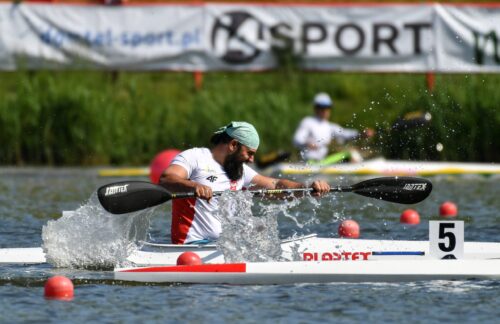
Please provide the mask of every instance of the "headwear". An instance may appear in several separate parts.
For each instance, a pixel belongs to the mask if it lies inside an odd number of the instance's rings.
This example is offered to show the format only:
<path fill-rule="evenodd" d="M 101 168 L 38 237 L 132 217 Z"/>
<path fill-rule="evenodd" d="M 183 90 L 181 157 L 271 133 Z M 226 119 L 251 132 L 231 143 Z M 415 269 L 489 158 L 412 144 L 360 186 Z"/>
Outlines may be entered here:
<path fill-rule="evenodd" d="M 333 103 L 330 97 L 327 93 L 319 93 L 315 95 L 314 100 L 314 106 L 318 108 L 331 108 L 333 104 Z"/>
<path fill-rule="evenodd" d="M 254 126 L 246 122 L 242 122 L 234 121 L 226 126 L 220 128 L 213 134 L 220 134 L 225 132 L 231 137 L 251 149 L 257 149 L 259 145 L 260 140 L 257 131 Z"/>

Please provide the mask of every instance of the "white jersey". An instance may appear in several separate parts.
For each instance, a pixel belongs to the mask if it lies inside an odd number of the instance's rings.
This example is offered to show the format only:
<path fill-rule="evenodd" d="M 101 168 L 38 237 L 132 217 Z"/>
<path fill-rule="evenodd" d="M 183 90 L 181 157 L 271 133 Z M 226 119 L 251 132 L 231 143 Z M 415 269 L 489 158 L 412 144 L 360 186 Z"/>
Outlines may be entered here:
<path fill-rule="evenodd" d="M 334 123 L 319 118 L 315 116 L 304 117 L 295 133 L 293 141 L 294 145 L 301 150 L 301 155 L 304 160 L 320 160 L 325 158 L 328 153 L 328 148 L 333 138 L 342 144 L 343 141 L 355 139 L 359 134 L 358 130 L 344 128 Z M 313 144 L 317 145 L 317 149 L 308 149 L 306 144 Z"/>
<path fill-rule="evenodd" d="M 182 244 L 200 240 L 214 240 L 218 238 L 221 232 L 221 221 L 216 217 L 215 212 L 218 208 L 218 197 L 213 197 L 209 202 L 203 199 L 193 198 L 173 200 L 172 209 L 172 226 L 171 230 L 172 242 L 176 244 Z M 223 168 L 218 162 L 213 159 L 212 152 L 207 148 L 192 148 L 177 155 L 171 163 L 183 167 L 187 172 L 188 179 L 207 186 L 211 187 L 213 191 L 240 190 L 250 186 L 252 180 L 257 173 L 245 164 L 243 166 L 243 177 L 239 180 L 233 181 L 228 178 Z"/>

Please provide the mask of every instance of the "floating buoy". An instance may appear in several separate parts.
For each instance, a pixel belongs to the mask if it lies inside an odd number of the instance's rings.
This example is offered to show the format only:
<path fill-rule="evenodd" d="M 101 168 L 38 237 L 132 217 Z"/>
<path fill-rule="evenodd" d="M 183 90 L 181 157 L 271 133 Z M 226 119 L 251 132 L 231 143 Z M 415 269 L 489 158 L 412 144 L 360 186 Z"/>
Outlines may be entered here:
<path fill-rule="evenodd" d="M 340 236 L 340 237 L 353 238 L 359 238 L 360 234 L 360 228 L 357 222 L 353 220 L 345 220 L 339 225 L 338 232 Z"/>
<path fill-rule="evenodd" d="M 196 253 L 188 251 L 186 251 L 179 255 L 177 259 L 177 265 L 198 265 L 202 264 L 202 261 L 200 257 Z"/>
<path fill-rule="evenodd" d="M 440 216 L 445 217 L 456 217 L 458 213 L 458 210 L 457 205 L 450 201 L 447 201 L 442 204 L 441 205 L 439 211 Z"/>
<path fill-rule="evenodd" d="M 44 289 L 44 294 L 45 298 L 61 300 L 72 300 L 74 296 L 74 288 L 73 284 L 71 280 L 64 276 L 55 276 L 50 278 L 49 278 L 45 284 Z"/>
<path fill-rule="evenodd" d="M 176 149 L 167 149 L 157 154 L 153 159 L 150 165 L 150 179 L 152 183 L 158 184 L 161 176 L 164 170 L 169 166 L 171 162 L 180 151 Z"/>
<path fill-rule="evenodd" d="M 400 216 L 400 223 L 412 225 L 416 225 L 420 223 L 420 217 L 417 211 L 416 211 L 412 209 L 405 209 Z"/>

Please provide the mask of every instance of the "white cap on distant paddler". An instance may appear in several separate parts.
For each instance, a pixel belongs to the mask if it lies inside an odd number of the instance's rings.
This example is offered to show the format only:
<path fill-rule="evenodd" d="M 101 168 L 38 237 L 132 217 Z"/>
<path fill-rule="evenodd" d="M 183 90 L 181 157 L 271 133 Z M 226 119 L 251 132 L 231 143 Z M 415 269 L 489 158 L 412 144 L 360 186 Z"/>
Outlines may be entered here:
<path fill-rule="evenodd" d="M 316 94 L 314 98 L 314 106 L 317 108 L 331 108 L 333 104 L 332 100 L 328 94 L 323 92 Z"/>
<path fill-rule="evenodd" d="M 260 141 L 259 136 L 257 131 L 253 125 L 247 122 L 241 121 L 233 121 L 226 126 L 220 128 L 214 133 L 217 134 L 224 132 L 234 139 L 235 139 L 242 144 L 252 149 L 257 149 Z"/>

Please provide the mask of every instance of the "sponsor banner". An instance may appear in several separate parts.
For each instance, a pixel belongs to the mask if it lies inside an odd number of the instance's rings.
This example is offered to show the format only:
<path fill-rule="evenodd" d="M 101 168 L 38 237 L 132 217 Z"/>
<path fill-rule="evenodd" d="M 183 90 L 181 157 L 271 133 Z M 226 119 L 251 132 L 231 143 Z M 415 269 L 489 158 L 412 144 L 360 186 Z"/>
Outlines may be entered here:
<path fill-rule="evenodd" d="M 435 6 L 436 14 L 439 18 L 436 23 L 436 29 L 438 42 L 436 42 L 435 51 L 437 64 L 439 71 L 446 72 L 500 72 L 500 3 L 493 7 L 486 6 L 453 6 L 449 5 L 443 6 Z"/>
<path fill-rule="evenodd" d="M 411 6 L 405 5 L 365 7 L 361 6 L 294 6 L 218 5 L 207 6 L 207 22 L 213 21 L 214 33 L 212 37 L 213 53 L 224 61 L 226 67 L 249 68 L 263 69 L 275 66 L 278 55 L 292 54 L 300 65 L 306 69 L 350 71 L 354 70 L 369 71 L 424 71 L 436 69 L 432 50 L 434 43 L 432 6 Z"/>
<path fill-rule="evenodd" d="M 43 68 L 65 69 L 69 68 L 78 69 L 84 68 L 103 69 L 156 70 L 162 69 L 177 70 L 206 69 L 203 17 L 203 8 L 194 6 L 109 7 L 105 6 L 81 5 L 25 4 L 16 5 L 0 4 L 0 68 L 7 70 L 18 68 L 38 69 Z"/>
<path fill-rule="evenodd" d="M 6 4 L 0 4 L 0 70 L 10 70 L 22 68 L 35 69 L 103 69 L 208 71 L 215 70 L 250 71 L 276 68 L 286 58 L 292 58 L 301 68 L 311 70 L 408 72 L 500 72 L 500 60 L 498 38 L 500 34 L 500 5 L 381 4 L 345 5 L 313 4 L 229 4 L 114 6 L 47 4 Z"/>

